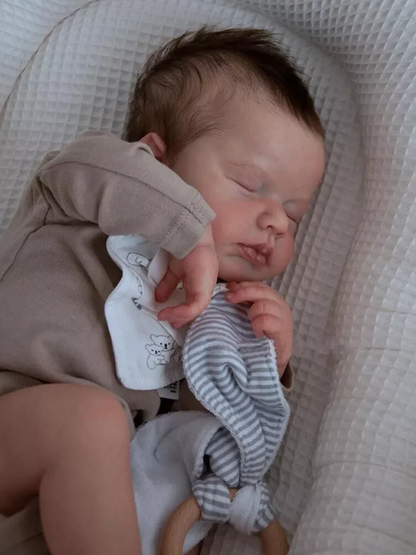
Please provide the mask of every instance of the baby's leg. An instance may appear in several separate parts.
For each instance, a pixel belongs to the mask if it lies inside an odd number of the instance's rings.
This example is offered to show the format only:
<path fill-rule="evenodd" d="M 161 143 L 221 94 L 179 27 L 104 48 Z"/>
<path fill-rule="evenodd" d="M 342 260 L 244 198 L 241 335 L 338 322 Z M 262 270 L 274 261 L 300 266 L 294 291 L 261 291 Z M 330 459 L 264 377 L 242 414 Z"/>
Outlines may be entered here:
<path fill-rule="evenodd" d="M 47 543 L 52 555 L 99 555 L 140 555 L 141 549 L 130 471 L 130 439 L 128 423 L 124 411 L 114 396 L 96 387 L 72 385 L 42 385 L 21 390 L 2 396 L 0 403 L 0 513 L 12 514 L 22 509 L 31 497 L 39 495 L 42 523 Z"/>

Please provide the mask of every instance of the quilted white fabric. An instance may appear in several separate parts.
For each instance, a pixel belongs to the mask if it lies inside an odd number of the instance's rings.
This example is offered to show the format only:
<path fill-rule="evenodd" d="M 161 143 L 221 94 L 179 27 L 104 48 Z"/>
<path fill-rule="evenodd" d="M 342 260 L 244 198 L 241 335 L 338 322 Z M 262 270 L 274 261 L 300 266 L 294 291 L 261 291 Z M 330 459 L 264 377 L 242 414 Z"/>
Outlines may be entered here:
<path fill-rule="evenodd" d="M 0 154 L 0 223 L 3 229 L 12 216 L 26 182 L 47 150 L 58 148 L 89 127 L 121 132 L 134 76 L 149 53 L 165 39 L 206 22 L 234 25 L 262 26 L 276 31 L 282 43 L 291 50 L 311 84 L 311 88 L 327 132 L 327 173 L 319 194 L 300 227 L 294 261 L 276 284 L 294 308 L 296 340 L 294 363 L 298 378 L 290 398 L 292 416 L 284 446 L 270 474 L 270 485 L 282 523 L 293 537 L 291 555 L 391 554 L 412 555 L 416 552 L 416 250 L 416 18 L 413 0 L 97 0 L 3 0 L 0 35 L 2 56 L 0 88 L 1 111 Z M 205 543 L 204 554 L 249 555 L 260 552 L 257 539 L 244 540 L 228 527 L 222 527 Z"/>

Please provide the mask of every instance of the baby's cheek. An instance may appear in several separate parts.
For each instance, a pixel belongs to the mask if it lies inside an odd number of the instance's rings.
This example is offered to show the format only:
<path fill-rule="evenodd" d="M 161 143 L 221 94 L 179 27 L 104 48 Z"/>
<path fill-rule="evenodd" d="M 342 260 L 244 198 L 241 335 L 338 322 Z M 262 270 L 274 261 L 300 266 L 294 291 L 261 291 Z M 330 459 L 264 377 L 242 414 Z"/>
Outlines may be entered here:
<path fill-rule="evenodd" d="M 235 230 L 233 233 L 233 219 L 228 215 L 227 217 L 227 212 L 222 209 L 217 211 L 216 212 L 216 217 L 211 224 L 212 228 L 214 242 L 220 244 L 229 244 L 235 241 Z"/>
<path fill-rule="evenodd" d="M 212 225 L 214 240 L 224 243 L 233 244 L 247 242 L 252 233 L 255 222 L 255 217 L 248 208 L 247 203 L 239 202 L 234 199 L 223 199 L 212 207 L 216 215 Z"/>
<path fill-rule="evenodd" d="M 226 282 L 230 282 L 234 281 L 238 282 L 247 280 L 252 279 L 250 275 L 249 268 L 246 268 L 245 261 L 237 256 L 231 256 L 223 252 L 222 253 L 220 248 L 218 252 L 217 250 L 219 261 L 219 278 Z"/>
<path fill-rule="evenodd" d="M 219 277 L 223 280 L 228 282 L 257 281 L 263 281 L 269 279 L 275 276 L 274 272 L 269 268 L 263 268 L 255 267 L 247 261 L 240 257 L 227 255 L 223 256 L 219 255 Z"/>
<path fill-rule="evenodd" d="M 278 242 L 273 256 L 271 265 L 274 275 L 278 275 L 284 271 L 290 262 L 293 256 L 294 252 L 294 242 L 293 238 L 287 235 L 285 238 L 278 240 Z"/>

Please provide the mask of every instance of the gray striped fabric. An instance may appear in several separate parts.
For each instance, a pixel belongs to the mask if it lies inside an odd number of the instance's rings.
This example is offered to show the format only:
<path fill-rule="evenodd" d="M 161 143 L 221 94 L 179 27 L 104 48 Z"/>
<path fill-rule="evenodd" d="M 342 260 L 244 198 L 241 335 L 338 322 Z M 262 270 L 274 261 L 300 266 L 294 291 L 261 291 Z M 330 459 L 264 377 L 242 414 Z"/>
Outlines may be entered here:
<path fill-rule="evenodd" d="M 267 487 L 262 479 L 273 461 L 284 436 L 289 417 L 289 407 L 284 397 L 278 375 L 273 344 L 268 338 L 256 339 L 247 315 L 248 305 L 232 305 L 226 301 L 224 287 L 218 286 L 206 311 L 195 320 L 188 331 L 183 350 L 183 369 L 191 391 L 207 410 L 216 416 L 224 426 L 215 433 L 206 450 L 206 468 L 201 470 L 202 477 L 194 484 L 194 494 L 201 509 L 202 519 L 217 522 L 225 522 L 229 519 L 230 503 L 228 487 L 239 488 L 257 484 L 261 500 L 253 532 L 265 529 L 274 517 L 270 506 Z"/>

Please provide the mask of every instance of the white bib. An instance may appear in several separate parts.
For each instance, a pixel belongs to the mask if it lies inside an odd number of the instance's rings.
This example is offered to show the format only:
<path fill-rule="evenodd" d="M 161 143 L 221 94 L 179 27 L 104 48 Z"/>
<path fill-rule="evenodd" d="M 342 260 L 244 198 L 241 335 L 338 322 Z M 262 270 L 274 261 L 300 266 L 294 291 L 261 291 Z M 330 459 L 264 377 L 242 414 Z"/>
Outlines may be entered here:
<path fill-rule="evenodd" d="M 117 375 L 122 384 L 128 389 L 149 390 L 162 388 L 183 378 L 182 363 L 182 347 L 187 330 L 187 325 L 177 330 L 168 323 L 157 321 L 157 315 L 163 308 L 180 304 L 186 299 L 183 290 L 177 289 L 166 303 L 156 303 L 154 299 L 155 289 L 165 274 L 168 266 L 168 253 L 137 235 L 108 237 L 107 249 L 112 259 L 122 269 L 122 278 L 105 303 L 105 314 L 113 346 Z"/>

